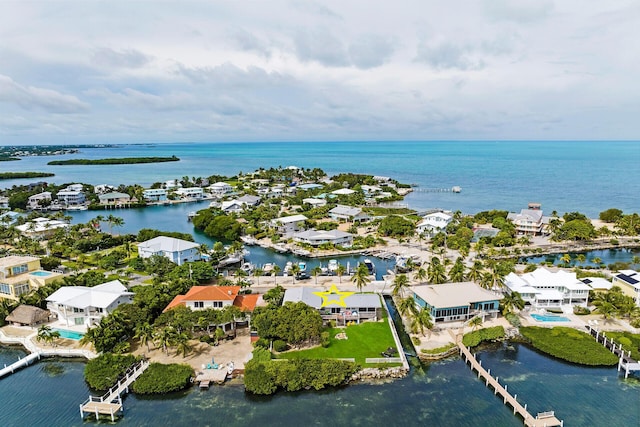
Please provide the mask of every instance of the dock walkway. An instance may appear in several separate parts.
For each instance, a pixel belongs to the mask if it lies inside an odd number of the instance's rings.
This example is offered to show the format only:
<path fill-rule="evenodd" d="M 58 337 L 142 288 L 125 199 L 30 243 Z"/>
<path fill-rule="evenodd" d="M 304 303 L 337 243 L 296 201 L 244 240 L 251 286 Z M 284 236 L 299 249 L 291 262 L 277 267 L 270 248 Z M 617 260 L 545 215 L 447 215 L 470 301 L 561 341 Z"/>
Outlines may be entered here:
<path fill-rule="evenodd" d="M 99 397 L 95 396 L 91 396 L 84 402 L 80 406 L 80 414 L 83 419 L 86 413 L 95 414 L 97 420 L 100 414 L 110 415 L 112 422 L 115 421 L 115 417 L 117 413 L 122 412 L 123 405 L 121 395 L 129 391 L 129 386 L 149 367 L 149 361 L 143 360 L 132 366 L 126 373 L 125 377 L 121 379 L 105 394 Z"/>
<path fill-rule="evenodd" d="M 517 394 L 513 397 L 508 391 L 508 385 L 503 386 L 499 383 L 498 378 L 491 376 L 490 370 L 486 371 L 471 352 L 462 342 L 461 337 L 454 337 L 460 350 L 460 355 L 464 357 L 466 363 L 469 363 L 472 370 L 478 372 L 478 377 L 484 380 L 487 387 L 491 386 L 494 390 L 494 394 L 499 395 L 503 398 L 503 403 L 512 407 L 514 414 L 518 413 L 523 419 L 524 425 L 528 427 L 544 427 L 563 426 L 563 421 L 556 418 L 554 412 L 550 411 L 539 413 L 534 418 L 529 412 L 526 403 L 524 406 L 517 401 Z"/>
<path fill-rule="evenodd" d="M 613 339 L 607 337 L 605 332 L 601 332 L 590 324 L 586 326 L 591 336 L 595 338 L 598 343 L 601 343 L 614 354 L 619 357 L 618 367 L 618 371 L 625 370 L 625 379 L 627 379 L 630 372 L 640 372 L 640 363 L 631 357 L 631 351 L 625 352 L 621 345 L 615 343 Z"/>

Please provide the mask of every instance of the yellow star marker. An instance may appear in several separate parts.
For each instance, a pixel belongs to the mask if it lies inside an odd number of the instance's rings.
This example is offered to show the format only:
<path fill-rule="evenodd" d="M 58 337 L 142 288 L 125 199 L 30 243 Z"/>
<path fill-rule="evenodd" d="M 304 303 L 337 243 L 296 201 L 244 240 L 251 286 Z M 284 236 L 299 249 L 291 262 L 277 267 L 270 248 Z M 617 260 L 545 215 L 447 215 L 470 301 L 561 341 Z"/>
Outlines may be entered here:
<path fill-rule="evenodd" d="M 341 306 L 346 308 L 346 303 L 343 298 L 345 298 L 355 293 L 356 292 L 339 291 L 334 283 L 329 290 L 320 292 L 313 292 L 313 294 L 320 296 L 323 300 L 321 307 L 325 307 L 334 304 Z"/>

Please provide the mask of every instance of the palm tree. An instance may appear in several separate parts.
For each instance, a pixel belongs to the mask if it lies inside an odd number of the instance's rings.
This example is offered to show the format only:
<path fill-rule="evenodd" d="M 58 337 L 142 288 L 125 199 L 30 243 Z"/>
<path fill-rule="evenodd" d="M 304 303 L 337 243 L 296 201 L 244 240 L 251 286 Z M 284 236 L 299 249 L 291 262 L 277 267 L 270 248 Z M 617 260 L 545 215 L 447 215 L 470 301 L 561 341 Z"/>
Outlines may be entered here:
<path fill-rule="evenodd" d="M 356 286 L 359 292 L 362 292 L 362 287 L 366 285 L 371 282 L 369 275 L 369 270 L 365 264 L 359 264 L 351 280 Z"/>
<path fill-rule="evenodd" d="M 503 298 L 500 302 L 500 304 L 502 307 L 502 312 L 503 316 L 509 313 L 512 313 L 514 308 L 521 310 L 525 307 L 525 303 L 521 296 L 519 292 L 513 291 L 513 292 L 505 294 Z"/>
<path fill-rule="evenodd" d="M 477 260 L 476 260 L 470 268 L 468 273 L 467 275 L 467 279 L 474 282 L 479 282 L 482 276 L 482 272 L 483 266 L 481 261 Z"/>
<path fill-rule="evenodd" d="M 175 329 L 171 326 L 166 326 L 160 329 L 159 329 L 154 332 L 153 337 L 154 342 L 157 346 L 162 348 L 166 355 L 168 355 L 168 350 L 171 345 L 176 334 Z"/>
<path fill-rule="evenodd" d="M 339 283 L 341 283 L 341 278 L 346 272 L 346 267 L 343 265 L 339 263 L 337 267 L 335 272 L 336 274 L 339 278 Z"/>
<path fill-rule="evenodd" d="M 401 316 L 413 316 L 418 313 L 418 308 L 413 297 L 407 297 L 399 300 L 398 302 L 397 309 Z"/>
<path fill-rule="evenodd" d="M 174 342 L 176 346 L 176 354 L 182 354 L 183 358 L 194 348 L 189 342 L 190 338 L 186 332 L 181 333 L 176 335 L 174 339 Z"/>
<path fill-rule="evenodd" d="M 262 276 L 264 274 L 264 270 L 262 268 L 258 267 L 256 267 L 253 272 L 253 276 L 256 277 L 257 281 L 257 285 L 259 286 L 260 276 Z"/>
<path fill-rule="evenodd" d="M 597 309 L 598 313 L 602 314 L 605 320 L 609 320 L 613 317 L 614 317 L 617 310 L 615 306 L 615 305 L 608 301 L 603 301 L 599 304 Z"/>
<path fill-rule="evenodd" d="M 421 308 L 413 317 L 411 327 L 412 332 L 416 333 L 419 331 L 424 337 L 425 335 L 424 330 L 426 329 L 430 331 L 433 327 L 433 323 L 431 315 L 429 311 L 425 308 Z"/>
<path fill-rule="evenodd" d="M 109 225 L 110 231 L 109 235 L 110 234 L 114 234 L 112 232 L 113 227 L 120 227 L 124 225 L 124 221 L 121 217 L 116 217 L 110 214 L 106 219 Z"/>
<path fill-rule="evenodd" d="M 577 258 L 576 258 L 579 263 L 584 264 L 586 261 L 586 255 L 581 253 L 581 254 L 578 255 Z"/>
<path fill-rule="evenodd" d="M 452 282 L 456 283 L 464 281 L 465 275 L 465 267 L 460 256 L 455 262 L 449 271 L 449 277 Z"/>
<path fill-rule="evenodd" d="M 571 257 L 569 253 L 562 255 L 559 260 L 568 267 L 570 263 L 572 258 Z"/>
<path fill-rule="evenodd" d="M 409 286 L 409 282 L 408 277 L 404 274 L 400 274 L 395 277 L 393 281 L 393 286 L 392 295 L 396 296 L 401 295 L 399 296 L 404 296 L 404 292 L 407 287 Z"/>
<path fill-rule="evenodd" d="M 60 335 L 58 331 L 53 331 L 51 327 L 47 325 L 41 325 L 38 329 L 36 339 L 38 342 L 43 341 L 47 344 L 50 344 L 53 340 L 53 334 L 56 333 L 58 338 Z"/>
<path fill-rule="evenodd" d="M 149 352 L 150 350 L 149 345 L 149 341 L 153 339 L 153 327 L 147 322 L 143 322 L 145 323 L 138 324 L 135 329 L 135 333 L 134 338 L 138 338 L 140 346 L 146 345 Z"/>
<path fill-rule="evenodd" d="M 295 284 L 295 279 L 298 274 L 299 274 L 301 270 L 299 265 L 297 264 L 299 263 L 293 263 L 291 267 L 290 272 L 292 276 L 292 283 Z"/>
<path fill-rule="evenodd" d="M 441 263 L 440 259 L 436 257 L 432 257 L 431 262 L 428 267 L 427 272 L 428 278 L 430 282 L 434 284 L 438 284 L 445 283 L 447 279 L 445 272 L 445 266 Z"/>
<path fill-rule="evenodd" d="M 602 264 L 602 259 L 599 257 L 595 257 L 592 259 L 592 263 L 593 263 L 599 266 Z"/>
<path fill-rule="evenodd" d="M 468 322 L 469 326 L 472 326 L 472 331 L 475 331 L 483 322 L 482 317 L 478 316 L 476 316 L 473 318 Z"/>
<path fill-rule="evenodd" d="M 279 265 L 275 264 L 274 263 L 272 271 L 274 278 L 274 284 L 278 285 L 277 284 L 277 276 L 280 272 L 281 271 L 281 267 Z"/>
<path fill-rule="evenodd" d="M 428 277 L 427 272 L 423 267 L 420 267 L 416 272 L 414 275 L 414 280 L 416 280 L 420 282 L 424 282 L 426 281 Z"/>
<path fill-rule="evenodd" d="M 314 276 L 315 280 L 315 285 L 317 285 L 317 278 L 322 272 L 322 268 L 319 266 L 314 266 L 311 271 L 311 275 Z"/>

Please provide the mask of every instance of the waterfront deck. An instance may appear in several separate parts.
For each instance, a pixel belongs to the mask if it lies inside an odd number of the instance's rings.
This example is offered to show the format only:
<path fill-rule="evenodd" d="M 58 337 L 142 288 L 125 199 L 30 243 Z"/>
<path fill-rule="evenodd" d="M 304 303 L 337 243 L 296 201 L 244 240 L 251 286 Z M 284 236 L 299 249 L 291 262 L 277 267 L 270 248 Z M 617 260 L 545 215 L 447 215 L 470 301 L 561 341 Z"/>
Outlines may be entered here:
<path fill-rule="evenodd" d="M 490 372 L 484 369 L 481 364 L 470 351 L 462 342 L 461 337 L 457 336 L 456 342 L 460 350 L 460 355 L 464 357 L 465 362 L 469 364 L 472 370 L 478 372 L 478 377 L 484 380 L 487 387 L 491 386 L 494 390 L 494 394 L 501 396 L 504 404 L 512 407 L 514 414 L 519 414 L 522 418 L 525 426 L 530 427 L 544 427 L 563 426 L 563 421 L 556 418 L 554 412 L 550 411 L 539 413 L 534 417 L 528 410 L 526 404 L 523 405 L 517 401 L 517 395 L 511 395 L 508 391 L 508 386 L 499 384 L 498 377 L 493 377 Z"/>
<path fill-rule="evenodd" d="M 143 360 L 132 366 L 126 373 L 125 377 L 119 380 L 107 393 L 100 397 L 94 396 L 90 396 L 84 403 L 80 404 L 80 414 L 83 419 L 86 413 L 95 414 L 97 420 L 100 415 L 109 415 L 113 423 L 117 414 L 122 412 L 123 407 L 122 402 L 122 394 L 127 393 L 131 384 L 148 368 L 150 362 Z"/>
<path fill-rule="evenodd" d="M 618 372 L 624 370 L 626 380 L 628 377 L 630 372 L 640 372 L 640 363 L 631 357 L 631 351 L 625 352 L 620 344 L 615 343 L 613 339 L 607 337 L 605 332 L 601 332 L 590 324 L 586 326 L 591 336 L 595 338 L 598 343 L 601 343 L 614 354 L 619 357 L 618 368 Z"/>

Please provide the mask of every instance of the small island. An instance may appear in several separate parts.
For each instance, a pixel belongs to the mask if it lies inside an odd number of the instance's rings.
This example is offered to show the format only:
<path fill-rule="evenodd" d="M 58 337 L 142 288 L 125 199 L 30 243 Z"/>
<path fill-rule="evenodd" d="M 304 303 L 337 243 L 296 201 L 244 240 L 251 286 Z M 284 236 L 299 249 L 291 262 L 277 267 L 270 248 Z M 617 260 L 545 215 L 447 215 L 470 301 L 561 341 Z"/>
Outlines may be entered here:
<path fill-rule="evenodd" d="M 40 172 L 2 172 L 0 175 L 0 180 L 15 179 L 27 178 L 46 177 L 50 177 L 55 175 L 54 173 Z"/>
<path fill-rule="evenodd" d="M 17 157 L 5 156 L 0 155 L 0 162 L 5 161 L 17 161 L 21 159 Z"/>
<path fill-rule="evenodd" d="M 179 161 L 180 159 L 174 155 L 170 157 L 140 157 L 118 158 L 109 158 L 90 160 L 92 159 L 78 159 L 60 160 L 48 162 L 48 165 L 106 165 L 129 164 L 157 163 Z"/>

